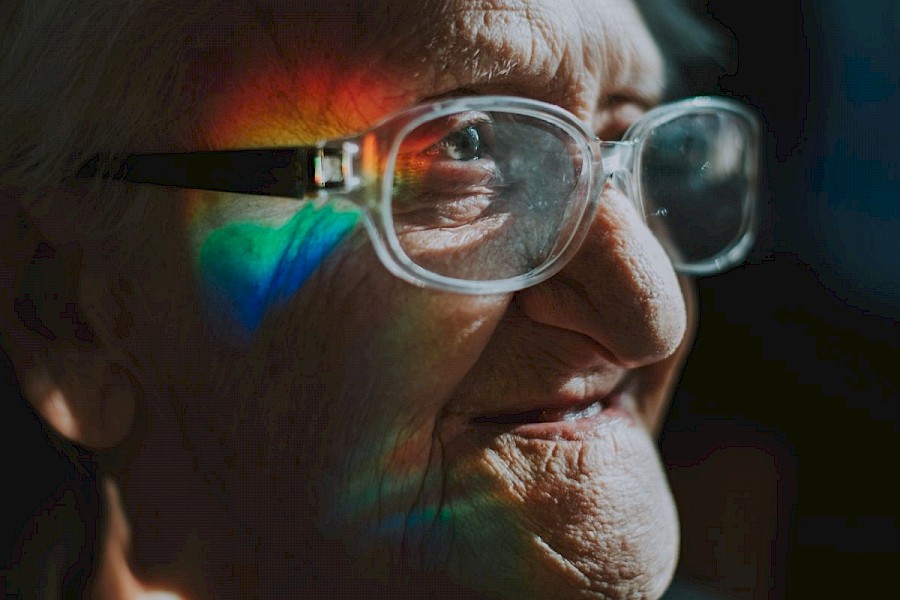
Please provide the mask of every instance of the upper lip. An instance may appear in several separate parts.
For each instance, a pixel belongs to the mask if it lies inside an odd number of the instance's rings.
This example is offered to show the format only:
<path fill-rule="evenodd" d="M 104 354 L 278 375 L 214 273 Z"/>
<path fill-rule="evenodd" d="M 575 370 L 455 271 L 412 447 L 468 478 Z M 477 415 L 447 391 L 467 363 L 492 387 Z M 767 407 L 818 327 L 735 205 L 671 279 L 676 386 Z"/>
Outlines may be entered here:
<path fill-rule="evenodd" d="M 544 322 L 527 313 L 514 296 L 478 357 L 458 382 L 445 403 L 440 416 L 445 431 L 456 431 L 478 422 L 507 420 L 514 424 L 529 414 L 547 413 L 548 418 L 539 418 L 543 422 L 551 422 L 555 412 L 563 421 L 565 413 L 570 413 L 596 402 L 606 400 L 604 408 L 611 405 L 623 406 L 617 399 L 633 396 L 643 385 L 643 365 L 636 366 L 620 360 L 619 356 L 590 330 L 581 331 L 565 326 L 567 322 L 553 323 Z M 635 400 L 633 411 L 641 412 L 640 400 Z"/>

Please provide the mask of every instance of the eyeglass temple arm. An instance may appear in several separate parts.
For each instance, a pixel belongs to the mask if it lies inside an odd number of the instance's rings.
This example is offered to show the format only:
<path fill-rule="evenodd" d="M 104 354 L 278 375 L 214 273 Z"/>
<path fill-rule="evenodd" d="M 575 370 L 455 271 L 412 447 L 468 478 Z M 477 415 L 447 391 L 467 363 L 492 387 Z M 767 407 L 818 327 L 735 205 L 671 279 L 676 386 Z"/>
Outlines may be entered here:
<path fill-rule="evenodd" d="M 101 166 L 102 156 L 96 156 L 82 166 L 77 173 L 78 178 L 100 178 L 167 186 L 257 195 L 276 196 L 298 199 L 317 195 L 321 190 L 349 191 L 359 186 L 359 180 L 353 173 L 354 159 L 359 150 L 356 144 L 345 142 L 333 146 L 174 153 L 137 154 L 128 156 L 105 172 Z"/>

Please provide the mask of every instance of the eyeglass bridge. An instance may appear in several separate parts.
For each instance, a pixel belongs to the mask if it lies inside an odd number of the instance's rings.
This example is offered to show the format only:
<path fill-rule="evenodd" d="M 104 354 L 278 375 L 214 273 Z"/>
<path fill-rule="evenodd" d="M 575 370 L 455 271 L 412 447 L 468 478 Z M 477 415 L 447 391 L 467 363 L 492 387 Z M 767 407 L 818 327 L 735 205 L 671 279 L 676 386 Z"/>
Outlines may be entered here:
<path fill-rule="evenodd" d="M 360 178 L 354 173 L 354 162 L 359 154 L 359 146 L 352 142 L 345 141 L 338 146 L 319 147 L 308 152 L 307 161 L 297 160 L 298 179 L 304 189 L 308 192 L 314 192 L 320 190 L 338 190 L 348 192 L 357 189 L 361 184 Z"/>

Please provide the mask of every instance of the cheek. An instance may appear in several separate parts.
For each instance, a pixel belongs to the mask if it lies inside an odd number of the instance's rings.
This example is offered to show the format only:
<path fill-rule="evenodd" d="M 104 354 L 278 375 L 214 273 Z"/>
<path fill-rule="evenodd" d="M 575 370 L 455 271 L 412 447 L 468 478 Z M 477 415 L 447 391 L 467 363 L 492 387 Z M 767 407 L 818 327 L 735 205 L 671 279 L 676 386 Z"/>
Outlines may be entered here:
<path fill-rule="evenodd" d="M 353 346 L 342 349 L 331 348 L 334 336 L 322 347 L 335 358 L 324 375 L 331 386 L 341 389 L 322 423 L 323 437 L 321 448 L 330 443 L 336 468 L 324 474 L 323 512 L 326 529 L 345 534 L 352 545 L 394 546 L 405 538 L 421 540 L 441 534 L 443 475 L 440 416 L 454 387 L 477 359 L 505 305 L 505 298 L 491 299 L 436 293 L 415 288 L 396 279 L 377 264 L 363 286 L 349 288 L 366 300 L 355 303 L 336 301 L 331 305 L 352 306 L 352 312 L 336 315 L 326 309 L 319 318 L 332 323 L 331 331 L 353 328 L 357 335 L 345 337 Z M 345 270 L 336 275 L 344 281 L 353 277 Z M 355 254 L 353 262 L 369 262 Z"/>
<path fill-rule="evenodd" d="M 359 219 L 356 212 L 338 212 L 327 206 L 319 209 L 308 203 L 288 220 L 277 226 L 252 220 L 232 221 L 208 231 L 196 251 L 196 267 L 207 309 L 211 312 L 211 320 L 222 325 L 235 327 L 244 335 L 255 333 L 266 312 L 282 306 L 300 290 L 309 277 L 343 239 L 351 233 Z"/>
<path fill-rule="evenodd" d="M 596 439 L 576 442 L 529 440 L 506 434 L 466 447 L 459 443 L 449 449 L 451 466 L 444 513 L 455 538 L 449 565 L 455 576 L 477 588 L 488 582 L 527 597 L 556 598 L 596 597 L 586 591 L 603 592 L 602 597 L 627 598 L 660 597 L 677 559 L 677 521 L 672 499 L 652 441 L 643 428 L 610 422 Z M 489 563 L 479 562 L 468 549 L 480 548 L 479 556 L 493 556 Z"/>

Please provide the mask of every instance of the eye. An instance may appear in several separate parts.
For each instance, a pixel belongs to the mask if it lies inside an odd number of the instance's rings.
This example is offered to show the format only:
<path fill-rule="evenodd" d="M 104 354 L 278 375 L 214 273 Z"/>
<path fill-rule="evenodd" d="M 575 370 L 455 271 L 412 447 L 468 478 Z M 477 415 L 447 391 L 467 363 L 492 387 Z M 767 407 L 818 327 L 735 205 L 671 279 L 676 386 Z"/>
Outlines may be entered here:
<path fill-rule="evenodd" d="M 428 153 L 440 153 L 453 160 L 462 161 L 471 161 L 483 158 L 486 153 L 486 142 L 485 137 L 476 125 L 470 125 L 455 131 L 444 138 L 429 150 Z"/>

